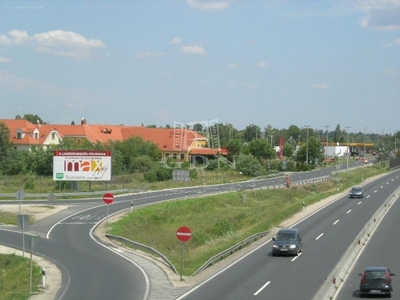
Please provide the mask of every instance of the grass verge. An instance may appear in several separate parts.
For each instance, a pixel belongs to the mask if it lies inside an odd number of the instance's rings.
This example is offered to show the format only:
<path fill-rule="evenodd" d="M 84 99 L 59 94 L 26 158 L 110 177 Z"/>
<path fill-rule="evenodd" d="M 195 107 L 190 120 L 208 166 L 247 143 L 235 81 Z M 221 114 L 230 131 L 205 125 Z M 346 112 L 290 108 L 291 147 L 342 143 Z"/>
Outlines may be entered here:
<path fill-rule="evenodd" d="M 30 298 L 30 259 L 21 257 L 14 254 L 0 254 L 0 300 L 25 300 Z M 40 286 L 41 282 L 41 268 L 33 262 L 32 273 L 32 294 L 38 294 L 41 290 Z"/>

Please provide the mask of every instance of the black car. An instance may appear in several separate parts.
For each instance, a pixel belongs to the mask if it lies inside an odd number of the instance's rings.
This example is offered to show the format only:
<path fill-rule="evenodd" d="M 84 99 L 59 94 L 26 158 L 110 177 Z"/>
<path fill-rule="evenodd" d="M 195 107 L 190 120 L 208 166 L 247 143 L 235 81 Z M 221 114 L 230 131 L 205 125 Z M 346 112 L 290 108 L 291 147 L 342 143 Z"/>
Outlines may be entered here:
<path fill-rule="evenodd" d="M 391 297 L 391 293 L 393 292 L 392 279 L 391 277 L 396 274 L 391 273 L 387 267 L 366 267 L 364 271 L 360 274 L 361 278 L 359 289 L 359 293 L 360 297 L 371 294 L 374 295 L 378 295 L 382 294 Z"/>
<path fill-rule="evenodd" d="M 351 188 L 351 189 L 349 193 L 349 197 L 352 198 L 363 198 L 364 192 L 364 190 L 360 187 L 355 187 Z"/>
<path fill-rule="evenodd" d="M 302 243 L 299 230 L 296 228 L 287 228 L 285 229 L 280 229 L 277 234 L 273 238 L 272 256 L 279 255 L 298 255 L 302 250 Z"/>

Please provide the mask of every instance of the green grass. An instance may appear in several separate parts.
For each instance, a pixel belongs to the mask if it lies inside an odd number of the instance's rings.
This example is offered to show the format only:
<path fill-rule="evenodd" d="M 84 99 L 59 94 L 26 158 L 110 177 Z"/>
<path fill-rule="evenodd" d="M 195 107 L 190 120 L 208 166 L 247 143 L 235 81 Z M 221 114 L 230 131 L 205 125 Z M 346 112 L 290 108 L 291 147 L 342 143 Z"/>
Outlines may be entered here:
<path fill-rule="evenodd" d="M 14 254 L 0 254 L 0 300 L 22 300 L 29 299 L 30 295 L 30 259 L 21 257 Z M 40 267 L 33 262 L 32 275 L 32 294 L 38 294 L 41 290 L 41 280 L 42 276 Z"/>
<path fill-rule="evenodd" d="M 332 180 L 323 182 L 283 189 L 243 191 L 164 203 L 154 205 L 133 211 L 118 221 L 108 225 L 108 233 L 114 235 L 121 236 L 152 247 L 164 254 L 176 267 L 180 266 L 181 254 L 181 244 L 176 237 L 176 230 L 181 226 L 188 226 L 192 231 L 192 239 L 185 244 L 185 259 L 184 276 L 190 276 L 211 257 L 252 235 L 259 232 L 268 231 L 301 210 L 303 201 L 309 205 L 336 193 L 338 184 L 340 192 L 353 186 L 361 184 L 361 178 L 365 179 L 386 172 L 381 167 L 365 167 L 345 173 L 341 172 Z M 242 202 L 242 195 L 246 195 L 246 201 Z"/>
<path fill-rule="evenodd" d="M 177 182 L 171 181 L 147 183 L 143 178 L 143 175 L 138 173 L 125 175 L 113 176 L 111 182 L 92 182 L 90 185 L 88 181 L 78 181 L 78 190 L 74 191 L 69 188 L 60 188 L 60 182 L 54 182 L 52 177 L 48 177 L 31 175 L 22 175 L 12 176 L 0 175 L 0 193 L 15 194 L 18 190 L 23 189 L 26 194 L 44 194 L 52 192 L 57 193 L 87 192 L 104 191 L 128 189 L 155 190 L 203 185 L 227 183 L 242 181 L 250 178 L 240 174 L 236 171 L 231 169 L 221 170 L 211 171 L 198 171 L 198 179 L 187 182 Z M 24 200 L 31 200 L 26 197 Z"/>

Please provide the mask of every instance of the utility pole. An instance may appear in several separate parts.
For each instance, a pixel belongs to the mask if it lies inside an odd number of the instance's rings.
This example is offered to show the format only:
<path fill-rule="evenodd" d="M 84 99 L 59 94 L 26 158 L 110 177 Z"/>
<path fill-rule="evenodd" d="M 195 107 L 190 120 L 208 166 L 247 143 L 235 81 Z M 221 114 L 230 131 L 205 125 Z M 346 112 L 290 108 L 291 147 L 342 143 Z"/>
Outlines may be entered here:
<path fill-rule="evenodd" d="M 365 155 L 366 151 L 366 131 L 367 127 L 364 127 L 364 153 L 363 154 L 364 160 L 365 162 L 366 153 Z"/>
<path fill-rule="evenodd" d="M 329 134 L 328 136 L 329 132 L 328 130 L 330 127 L 329 125 L 325 125 L 327 126 L 323 126 L 325 127 L 327 132 L 326 145 L 326 158 L 328 158 L 328 138 Z"/>
<path fill-rule="evenodd" d="M 347 128 L 347 150 L 346 165 L 346 173 L 348 172 L 349 158 L 349 128 L 352 128 L 349 126 L 345 127 Z"/>
<path fill-rule="evenodd" d="M 308 145 L 309 141 L 308 139 L 309 135 L 309 131 L 308 131 L 311 126 L 312 125 L 304 125 L 304 128 L 308 129 L 307 130 L 307 144 L 306 148 L 307 146 L 306 153 L 306 161 L 307 165 L 309 163 L 308 158 L 308 147 L 309 149 Z"/>

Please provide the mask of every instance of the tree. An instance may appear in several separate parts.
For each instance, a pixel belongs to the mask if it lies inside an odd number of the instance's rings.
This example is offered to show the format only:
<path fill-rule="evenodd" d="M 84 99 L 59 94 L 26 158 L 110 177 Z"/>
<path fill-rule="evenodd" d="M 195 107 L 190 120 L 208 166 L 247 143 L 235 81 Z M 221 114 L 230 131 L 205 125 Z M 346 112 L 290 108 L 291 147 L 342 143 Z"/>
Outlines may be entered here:
<path fill-rule="evenodd" d="M 236 161 L 236 169 L 240 171 L 245 175 L 250 176 L 256 176 L 260 174 L 261 173 L 262 167 L 258 160 L 253 156 L 250 154 L 251 155 L 240 154 Z"/>
<path fill-rule="evenodd" d="M 293 138 L 293 139 L 298 140 L 298 138 L 300 134 L 300 128 L 298 126 L 294 125 L 290 125 L 287 131 L 287 134 Z"/>
<path fill-rule="evenodd" d="M 339 123 L 336 127 L 336 128 L 334 132 L 333 141 L 336 143 L 342 143 L 344 140 L 344 135 L 341 129 L 340 130 L 340 125 Z"/>
<path fill-rule="evenodd" d="M 320 163 L 323 159 L 322 143 L 319 141 L 314 137 L 309 137 L 308 146 L 308 159 L 313 165 L 315 161 L 316 158 Z M 307 142 L 306 142 L 302 144 L 302 145 L 298 150 L 296 156 L 296 161 L 300 162 L 301 163 L 305 162 L 307 157 Z"/>
<path fill-rule="evenodd" d="M 10 132 L 8 127 L 2 122 L 0 122 L 0 167 L 2 161 L 6 156 L 8 152 L 12 145 L 10 141 Z"/>
<path fill-rule="evenodd" d="M 242 141 L 238 139 L 233 139 L 228 143 L 227 148 L 228 154 L 231 156 L 237 155 L 241 152 L 242 146 Z"/>
<path fill-rule="evenodd" d="M 290 158 L 294 153 L 294 147 L 291 142 L 286 142 L 283 149 L 283 154 L 285 157 L 289 157 Z"/>
<path fill-rule="evenodd" d="M 46 124 L 39 116 L 35 114 L 36 115 L 30 114 L 26 114 L 21 118 L 28 121 L 32 123 L 33 124 Z M 17 115 L 15 119 L 21 119 L 20 115 Z"/>
<path fill-rule="evenodd" d="M 193 125 L 193 130 L 197 132 L 203 132 L 203 127 L 201 123 L 197 123 Z"/>
<path fill-rule="evenodd" d="M 261 134 L 260 127 L 259 127 L 256 125 L 252 124 L 248 126 L 244 129 L 244 137 L 245 141 L 249 142 L 255 139 L 261 138 Z"/>
<path fill-rule="evenodd" d="M 256 140 L 252 140 L 249 144 L 250 153 L 256 158 L 260 160 L 261 159 L 269 159 L 276 158 L 276 153 L 272 146 L 270 144 L 266 139 L 258 139 Z"/>

